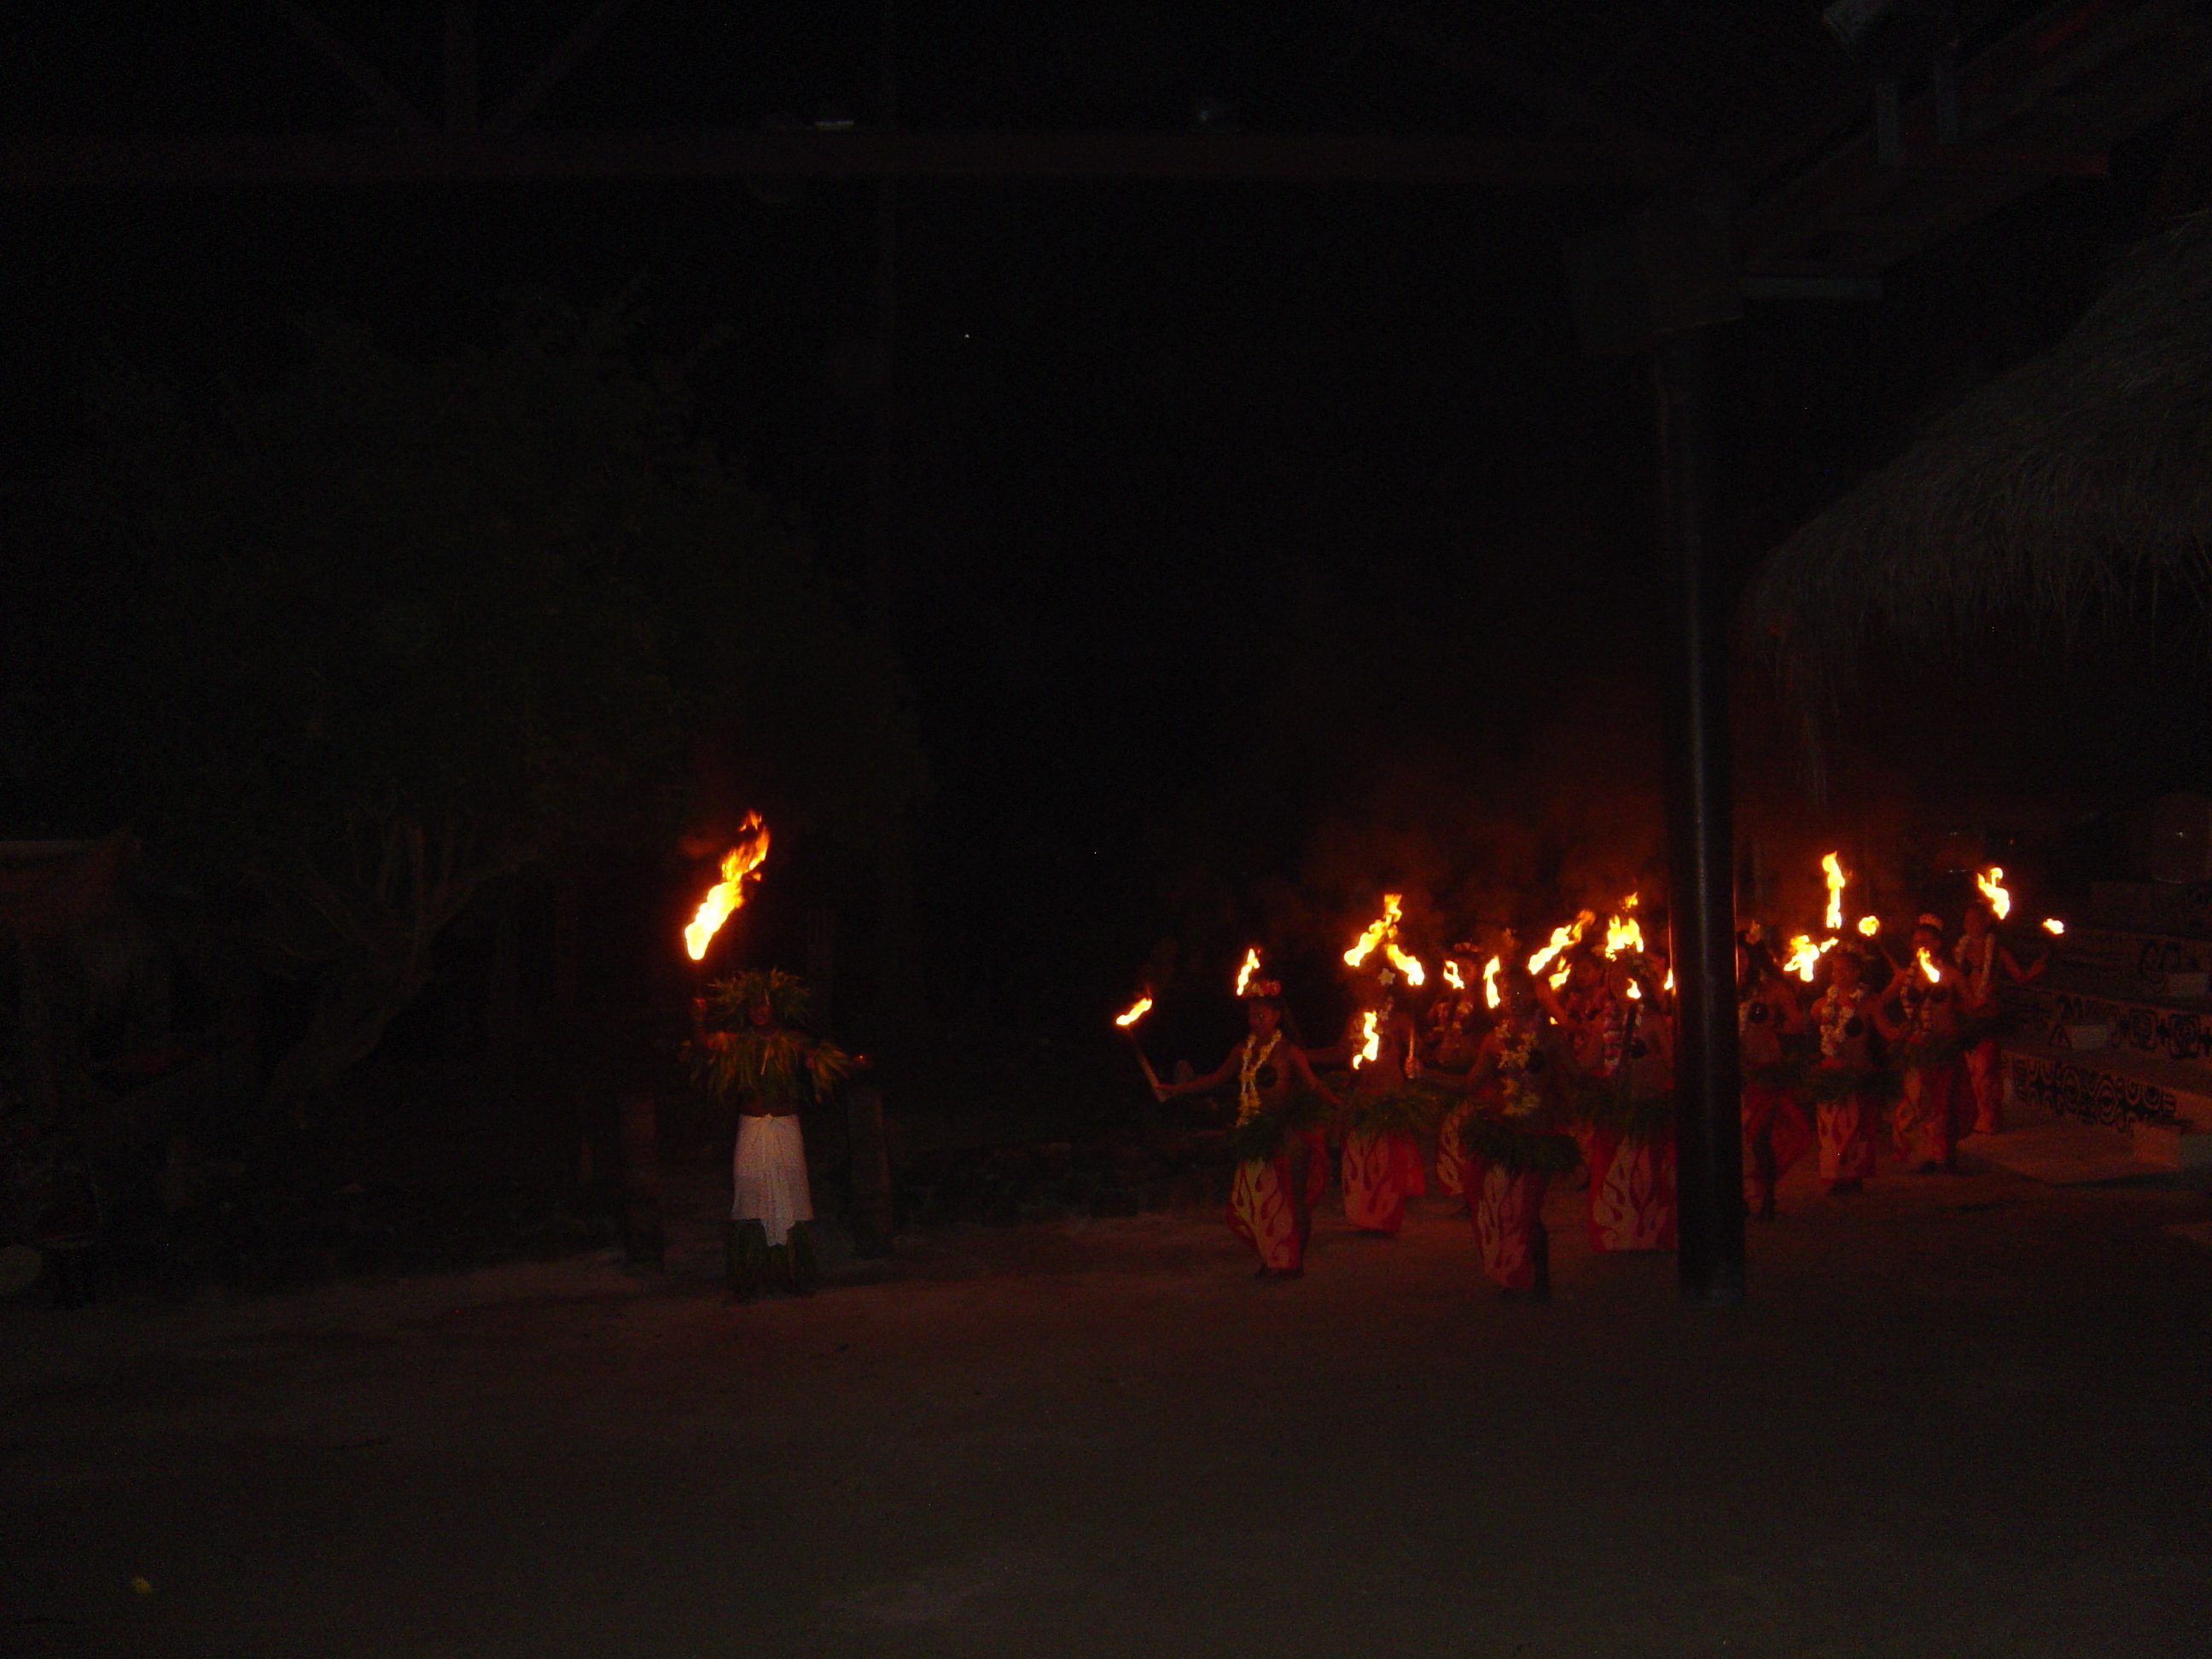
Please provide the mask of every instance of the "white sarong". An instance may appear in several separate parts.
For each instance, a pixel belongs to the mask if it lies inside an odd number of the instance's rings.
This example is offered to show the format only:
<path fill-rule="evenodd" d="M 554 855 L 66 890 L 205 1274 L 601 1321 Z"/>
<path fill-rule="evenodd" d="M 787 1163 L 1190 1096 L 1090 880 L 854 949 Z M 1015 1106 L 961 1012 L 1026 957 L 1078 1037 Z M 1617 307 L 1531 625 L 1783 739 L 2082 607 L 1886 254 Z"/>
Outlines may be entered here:
<path fill-rule="evenodd" d="M 783 1244 L 793 1223 L 813 1219 L 799 1119 L 795 1115 L 745 1115 L 742 1116 L 733 1156 L 733 1200 L 731 1219 L 762 1221 L 770 1247 Z"/>

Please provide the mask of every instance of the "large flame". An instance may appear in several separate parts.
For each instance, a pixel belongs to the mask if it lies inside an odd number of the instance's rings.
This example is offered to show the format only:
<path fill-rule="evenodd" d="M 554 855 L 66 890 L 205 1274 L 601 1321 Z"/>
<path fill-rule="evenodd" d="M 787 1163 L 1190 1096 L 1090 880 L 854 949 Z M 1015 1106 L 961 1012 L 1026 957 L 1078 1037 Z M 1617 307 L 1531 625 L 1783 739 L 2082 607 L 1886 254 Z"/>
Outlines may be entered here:
<path fill-rule="evenodd" d="M 1419 988 L 1425 983 L 1425 971 L 1422 963 L 1402 949 L 1398 941 L 1398 929 L 1401 916 L 1402 895 L 1385 893 L 1383 915 L 1368 927 L 1343 958 L 1348 967 L 1359 968 L 1379 945 L 1395 969 L 1414 988 Z"/>
<path fill-rule="evenodd" d="M 1363 1045 L 1352 1056 L 1350 1063 L 1354 1069 L 1379 1060 L 1381 1039 L 1377 1012 L 1370 1010 L 1364 1012 L 1363 1018 Z"/>
<path fill-rule="evenodd" d="M 1624 952 L 1640 955 L 1644 951 L 1644 942 L 1638 919 L 1632 915 L 1616 915 L 1608 920 L 1604 954 L 1607 959 L 1615 958 Z M 1629 907 L 1634 904 L 1636 896 L 1632 895 L 1626 902 Z"/>
<path fill-rule="evenodd" d="M 1918 964 L 1931 985 L 1942 983 L 1945 977 L 1943 969 L 1932 956 L 1928 948 L 1923 945 L 1917 951 Z"/>
<path fill-rule="evenodd" d="M 1824 925 L 1831 932 L 1839 931 L 1844 925 L 1842 897 L 1847 879 L 1837 853 L 1832 851 L 1824 856 L 1821 862 L 1828 892 L 1827 906 Z"/>
<path fill-rule="evenodd" d="M 1443 975 L 1447 986 L 1455 992 L 1464 992 L 1467 988 L 1457 963 L 1448 958 L 1443 964 Z"/>
<path fill-rule="evenodd" d="M 725 855 L 721 865 L 722 880 L 707 892 L 692 921 L 684 929 L 684 942 L 689 957 L 695 961 L 702 960 L 711 941 L 729 915 L 743 905 L 745 896 L 744 884 L 748 878 L 758 878 L 758 870 L 769 853 L 769 832 L 757 811 L 750 814 L 740 830 L 741 840 Z"/>
<path fill-rule="evenodd" d="M 1856 925 L 1857 932 L 1863 936 L 1871 939 L 1879 933 L 1881 923 L 1876 915 L 1869 915 L 1860 918 Z"/>
<path fill-rule="evenodd" d="M 2002 867 L 1992 866 L 1985 875 L 1978 874 L 1975 877 L 1976 884 L 1988 902 L 1993 915 L 1997 921 L 2006 920 L 2011 907 L 2010 894 L 2002 884 L 2004 872 Z"/>
<path fill-rule="evenodd" d="M 1587 909 L 1579 912 L 1573 922 L 1553 929 L 1548 945 L 1532 955 L 1528 960 L 1528 971 L 1533 975 L 1541 974 L 1554 959 L 1581 939 L 1585 930 L 1595 919 L 1594 914 Z M 1568 969 L 1563 966 L 1550 981 L 1555 990 L 1565 982 Z"/>
<path fill-rule="evenodd" d="M 1401 914 L 1401 895 L 1385 894 L 1383 915 L 1367 927 L 1354 945 L 1345 952 L 1343 959 L 1348 967 L 1358 968 L 1394 932 Z"/>
<path fill-rule="evenodd" d="M 1494 1010 L 1501 1006 L 1502 998 L 1498 983 L 1498 975 L 1501 970 L 1502 958 L 1493 956 L 1487 963 L 1483 971 L 1484 992 L 1487 1007 Z"/>
<path fill-rule="evenodd" d="M 1838 941 L 1833 937 L 1816 945 L 1808 935 L 1796 935 L 1790 940 L 1790 955 L 1781 964 L 1783 971 L 1795 973 L 1805 982 L 1812 983 L 1820 957 L 1836 946 Z"/>
<path fill-rule="evenodd" d="M 1115 1024 L 1126 1030 L 1133 1027 L 1153 1007 L 1153 998 L 1148 991 L 1127 1010 L 1115 1018 Z"/>
<path fill-rule="evenodd" d="M 1243 997 L 1253 977 L 1261 966 L 1257 946 L 1249 947 L 1237 976 L 1234 994 L 1240 999 Z"/>
<path fill-rule="evenodd" d="M 2063 935 L 2066 931 L 2066 924 L 2063 920 L 2054 917 L 2045 919 L 2041 925 L 2046 932 L 2055 936 Z"/>

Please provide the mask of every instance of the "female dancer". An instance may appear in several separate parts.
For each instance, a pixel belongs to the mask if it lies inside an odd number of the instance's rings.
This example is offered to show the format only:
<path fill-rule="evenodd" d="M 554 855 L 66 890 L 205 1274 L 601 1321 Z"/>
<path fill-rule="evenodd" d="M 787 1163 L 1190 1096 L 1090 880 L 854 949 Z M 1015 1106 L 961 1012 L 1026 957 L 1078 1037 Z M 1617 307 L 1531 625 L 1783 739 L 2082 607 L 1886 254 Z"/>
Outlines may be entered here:
<path fill-rule="evenodd" d="M 1808 1028 L 1803 1008 L 1769 947 L 1755 941 L 1743 947 L 1744 969 L 1739 993 L 1739 1042 L 1743 1085 L 1741 1103 L 1747 1208 L 1759 1220 L 1774 1219 L 1776 1184 L 1814 1139 L 1797 1097 L 1804 1067 L 1801 1057 L 1791 1052 Z"/>
<path fill-rule="evenodd" d="M 1458 1127 L 1455 1150 L 1463 1161 L 1462 1180 L 1471 1196 L 1472 1218 L 1485 1268 L 1508 1298 L 1540 1300 L 1549 1297 L 1548 1238 L 1540 1216 L 1544 1194 L 1553 1175 L 1571 1170 L 1578 1158 L 1574 1142 L 1559 1127 L 1565 1077 L 1565 1047 L 1539 1005 L 1531 977 L 1519 964 L 1510 964 L 1499 976 L 1504 998 L 1499 1021 L 1483 1040 L 1474 1067 L 1462 1079 L 1437 1075 L 1426 1079 L 1450 1092 L 1472 1092 L 1476 1108 Z"/>
<path fill-rule="evenodd" d="M 1408 1084 L 1418 1066 L 1415 1055 L 1416 1029 L 1410 1017 L 1397 1008 L 1391 988 L 1396 976 L 1387 969 L 1361 982 L 1361 1006 L 1350 1016 L 1339 1048 L 1308 1056 L 1317 1068 L 1346 1064 L 1350 1069 L 1342 1140 L 1341 1184 L 1346 1219 L 1358 1231 L 1382 1237 L 1396 1237 L 1402 1226 L 1406 1199 L 1425 1194 L 1425 1177 L 1417 1134 L 1425 1132 L 1431 1116 Z"/>
<path fill-rule="evenodd" d="M 1811 1012 L 1819 1036 L 1820 1058 L 1808 1077 L 1808 1091 L 1815 1100 L 1820 1174 L 1837 1194 L 1859 1192 L 1875 1170 L 1875 1136 L 1883 1097 L 1881 1072 L 1875 1052 L 1875 998 L 1863 984 L 1863 961 L 1856 950 L 1846 944 L 1828 953 L 1830 984 Z"/>
<path fill-rule="evenodd" d="M 1961 998 L 1968 1020 L 1962 1035 L 1974 1111 L 1974 1133 L 2000 1133 L 2004 1127 L 1999 1034 L 1998 969 L 2016 984 L 2028 983 L 2044 972 L 2049 959 L 2044 957 L 2025 969 L 1996 938 L 1992 913 L 1986 903 L 1978 902 L 1965 911 L 1962 934 L 1954 957 L 1962 974 Z"/>
<path fill-rule="evenodd" d="M 1589 1166 L 1588 1225 L 1592 1248 L 1601 1251 L 1671 1249 L 1675 1244 L 1678 1211 L 1675 1170 L 1672 1023 L 1661 989 L 1663 976 L 1641 958 L 1626 957 L 1608 964 L 1606 988 L 1610 1000 L 1604 1026 L 1605 1073 L 1582 1079 L 1578 1087 L 1583 1155 Z"/>
<path fill-rule="evenodd" d="M 1885 1038 L 1901 1046 L 1905 1073 L 1893 1120 L 1893 1133 L 1901 1158 L 1921 1173 L 1956 1172 L 1956 1141 L 1972 1111 L 1961 1038 L 1964 1015 L 1960 970 L 1946 967 L 1941 922 L 1934 915 L 1923 915 L 1912 935 L 1915 958 L 1897 973 L 1874 1011 Z"/>
<path fill-rule="evenodd" d="M 1231 1229 L 1255 1249 L 1261 1260 L 1257 1277 L 1274 1282 L 1300 1278 L 1310 1223 L 1307 1182 L 1310 1144 L 1293 1121 L 1301 1090 L 1332 1109 L 1339 1103 L 1314 1072 L 1304 1051 L 1283 1030 L 1286 1012 L 1277 981 L 1254 981 L 1245 995 L 1249 1032 L 1212 1073 L 1155 1090 L 1159 1100 L 1210 1091 L 1236 1083 L 1238 1110 L 1231 1144 L 1239 1154 L 1228 1206 Z"/>

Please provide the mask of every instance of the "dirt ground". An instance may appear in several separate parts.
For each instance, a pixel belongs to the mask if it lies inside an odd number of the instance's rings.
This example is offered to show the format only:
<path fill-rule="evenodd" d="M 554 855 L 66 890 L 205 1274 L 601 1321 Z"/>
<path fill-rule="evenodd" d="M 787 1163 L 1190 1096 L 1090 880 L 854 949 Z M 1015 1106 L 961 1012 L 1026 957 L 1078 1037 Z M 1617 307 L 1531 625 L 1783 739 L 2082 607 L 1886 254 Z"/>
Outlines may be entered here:
<path fill-rule="evenodd" d="M 591 1259 L 195 1306 L 0 1310 L 5 1443 L 0 1480 L 0 1650 L 11 1656 L 2200 1656 L 2212 1647 L 2212 1252 L 2167 1229 L 2212 1215 L 2203 1194 L 2153 1188 L 2056 1188 L 2005 1175 L 1885 1178 L 1861 1199 L 1829 1199 L 1797 1175 L 1777 1224 L 1754 1231 L 1754 1301 L 1729 1313 L 1681 1307 L 1670 1258 L 1593 1256 L 1578 1232 L 1576 1194 L 1554 1193 L 1555 1303 L 1501 1304 L 1480 1280 L 1467 1222 L 1426 1205 L 1396 1243 L 1359 1237 L 1324 1217 L 1304 1282 L 1266 1286 L 1217 1218 L 1177 1215 L 915 1238 L 888 1270 L 852 1264 L 817 1297 L 734 1305 L 715 1286 L 702 1216 L 661 1276 Z"/>

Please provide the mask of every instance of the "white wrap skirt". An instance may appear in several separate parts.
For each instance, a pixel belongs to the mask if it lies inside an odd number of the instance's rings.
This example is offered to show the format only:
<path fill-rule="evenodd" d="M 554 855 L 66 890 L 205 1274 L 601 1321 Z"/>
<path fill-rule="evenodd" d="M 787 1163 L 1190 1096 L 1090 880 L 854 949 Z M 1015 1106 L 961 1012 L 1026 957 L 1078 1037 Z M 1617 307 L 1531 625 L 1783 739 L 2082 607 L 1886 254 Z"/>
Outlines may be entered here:
<path fill-rule="evenodd" d="M 731 1219 L 762 1221 L 770 1247 L 783 1244 L 793 1223 L 813 1218 L 799 1118 L 795 1115 L 742 1115 L 733 1157 L 733 1200 Z"/>

